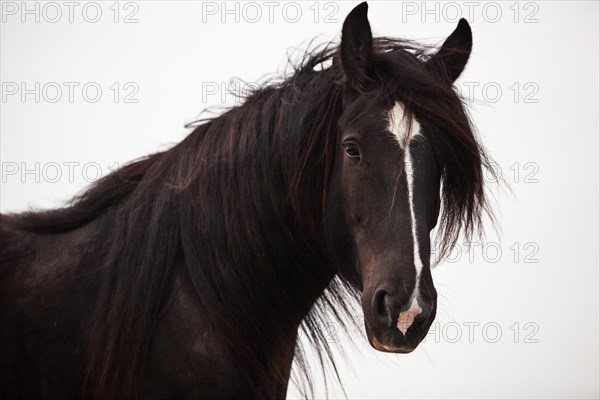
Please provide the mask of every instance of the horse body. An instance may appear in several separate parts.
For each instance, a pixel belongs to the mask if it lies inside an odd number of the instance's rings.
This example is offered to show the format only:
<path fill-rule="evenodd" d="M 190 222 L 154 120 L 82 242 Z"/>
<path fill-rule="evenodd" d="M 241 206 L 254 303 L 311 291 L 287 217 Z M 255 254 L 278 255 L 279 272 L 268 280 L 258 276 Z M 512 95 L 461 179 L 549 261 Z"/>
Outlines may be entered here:
<path fill-rule="evenodd" d="M 68 207 L 55 210 L 0 216 L 0 398 L 145 398 L 285 398 L 292 362 L 295 358 L 311 386 L 302 349 L 297 346 L 299 328 L 311 344 L 320 346 L 320 365 L 332 356 L 321 328 L 332 317 L 342 324 L 351 310 L 350 300 L 361 298 L 368 341 L 377 350 L 396 353 L 412 352 L 425 336 L 436 314 L 436 294 L 430 272 L 430 232 L 440 220 L 443 252 L 456 242 L 457 235 L 477 228 L 486 205 L 482 185 L 482 171 L 487 161 L 452 84 L 465 67 L 471 48 L 471 32 L 464 19 L 435 55 L 428 55 L 404 40 L 372 39 L 366 6 L 365 2 L 354 9 L 344 23 L 341 46 L 314 51 L 286 80 L 256 90 L 243 104 L 197 126 L 181 143 L 166 151 L 135 161 L 97 182 Z M 331 60 L 331 68 L 316 68 Z"/>
<path fill-rule="evenodd" d="M 88 345 L 84 339 L 91 337 L 94 326 L 92 319 L 99 292 L 99 282 L 89 270 L 89 263 L 82 262 L 87 257 L 102 257 L 103 251 L 99 248 L 90 249 L 97 240 L 99 222 L 95 221 L 75 230 L 59 234 L 33 234 L 11 229 L 10 222 L 2 221 L 0 239 L 3 250 L 0 323 L 2 327 L 0 339 L 2 398 L 81 398 L 86 368 L 85 350 Z M 284 398 L 287 390 L 281 379 L 261 380 L 260 373 L 253 373 L 254 364 L 241 359 L 227 344 L 222 335 L 199 305 L 193 289 L 183 274 L 176 273 L 168 288 L 169 298 L 152 333 L 152 340 L 148 350 L 144 381 L 137 394 L 143 399 L 164 399 L 267 398 L 271 397 Z M 290 320 L 289 315 L 281 315 L 279 321 L 286 323 L 291 339 L 286 343 L 279 342 L 271 348 L 263 347 L 257 355 L 265 370 L 276 370 L 288 379 L 296 345 L 295 337 L 301 318 Z"/>

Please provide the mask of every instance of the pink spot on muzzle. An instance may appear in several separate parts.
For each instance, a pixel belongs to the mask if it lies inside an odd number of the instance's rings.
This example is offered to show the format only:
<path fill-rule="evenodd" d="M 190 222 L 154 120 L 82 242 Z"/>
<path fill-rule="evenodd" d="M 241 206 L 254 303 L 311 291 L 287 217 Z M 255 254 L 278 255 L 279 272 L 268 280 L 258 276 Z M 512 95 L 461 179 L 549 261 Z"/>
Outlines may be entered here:
<path fill-rule="evenodd" d="M 397 326 L 400 331 L 405 335 L 408 329 L 412 324 L 414 322 L 414 318 L 418 315 L 423 311 L 417 302 L 416 298 L 413 298 L 410 308 L 406 311 L 401 312 L 398 317 Z"/>

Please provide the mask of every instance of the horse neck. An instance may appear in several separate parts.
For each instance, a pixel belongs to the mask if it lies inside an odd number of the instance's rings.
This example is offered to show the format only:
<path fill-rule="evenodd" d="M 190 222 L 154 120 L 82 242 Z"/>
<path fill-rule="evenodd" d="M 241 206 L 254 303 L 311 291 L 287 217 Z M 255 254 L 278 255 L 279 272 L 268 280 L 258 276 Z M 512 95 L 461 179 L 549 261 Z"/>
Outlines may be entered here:
<path fill-rule="evenodd" d="M 180 144 L 184 148 L 197 148 L 181 164 L 196 171 L 197 176 L 189 176 L 190 187 L 180 195 L 189 197 L 182 202 L 195 204 L 181 221 L 183 259 L 188 262 L 187 275 L 211 318 L 217 325 L 231 333 L 230 342 L 242 342 L 257 353 L 285 342 L 294 345 L 298 326 L 335 275 L 328 260 L 324 237 L 322 207 L 327 176 L 328 125 L 311 119 L 310 114 L 322 112 L 328 99 L 322 98 L 323 104 L 317 104 L 313 98 L 301 98 L 293 102 L 283 102 L 273 94 L 263 99 L 251 99 L 251 105 L 232 110 Z M 198 162 L 205 171 L 198 171 Z"/>

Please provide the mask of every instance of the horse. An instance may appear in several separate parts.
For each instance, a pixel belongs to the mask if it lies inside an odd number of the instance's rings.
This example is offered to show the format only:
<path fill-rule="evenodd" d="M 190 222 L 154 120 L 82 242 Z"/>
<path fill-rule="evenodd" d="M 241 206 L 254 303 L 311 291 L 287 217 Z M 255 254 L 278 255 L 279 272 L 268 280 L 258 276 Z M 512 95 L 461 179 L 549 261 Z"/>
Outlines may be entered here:
<path fill-rule="evenodd" d="M 363 307 L 366 338 L 376 351 L 408 354 L 423 340 L 436 315 L 437 293 L 431 276 L 432 231 L 436 228 L 442 256 L 455 244 L 458 236 L 478 233 L 489 207 L 482 177 L 489 160 L 453 84 L 465 68 L 472 49 L 472 32 L 464 18 L 438 49 L 400 39 L 373 37 L 364 2 L 346 15 L 339 44 L 330 43 L 307 52 L 301 63 L 280 80 L 266 83 L 221 115 L 199 122 L 184 140 L 169 149 L 136 160 L 100 179 L 62 208 L 0 215 L 0 398 L 179 399 L 285 398 L 293 361 L 307 367 L 299 341 L 299 331 L 317 348 L 321 364 L 332 356 L 320 324 L 328 314 L 344 322 L 355 301 Z"/>

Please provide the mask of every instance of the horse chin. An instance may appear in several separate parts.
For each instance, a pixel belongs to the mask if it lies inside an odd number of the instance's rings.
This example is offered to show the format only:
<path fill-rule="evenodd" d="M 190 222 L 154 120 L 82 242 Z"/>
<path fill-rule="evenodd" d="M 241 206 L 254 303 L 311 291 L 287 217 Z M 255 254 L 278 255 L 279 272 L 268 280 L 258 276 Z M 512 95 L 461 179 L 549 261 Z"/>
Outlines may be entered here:
<path fill-rule="evenodd" d="M 376 350 L 382 352 L 391 353 L 406 354 L 411 352 L 417 347 L 412 345 L 406 344 L 401 340 L 384 340 L 373 337 L 369 340 L 372 347 Z"/>
<path fill-rule="evenodd" d="M 372 338 L 370 342 L 372 347 L 377 350 L 381 352 L 401 354 L 406 354 L 412 352 L 415 348 L 416 347 L 411 347 L 405 346 L 396 348 L 396 347 L 389 346 L 389 347 L 382 345 L 376 338 Z"/>

